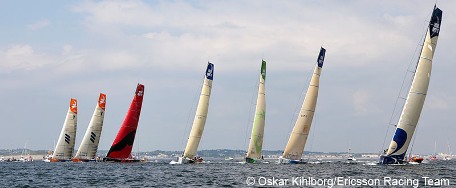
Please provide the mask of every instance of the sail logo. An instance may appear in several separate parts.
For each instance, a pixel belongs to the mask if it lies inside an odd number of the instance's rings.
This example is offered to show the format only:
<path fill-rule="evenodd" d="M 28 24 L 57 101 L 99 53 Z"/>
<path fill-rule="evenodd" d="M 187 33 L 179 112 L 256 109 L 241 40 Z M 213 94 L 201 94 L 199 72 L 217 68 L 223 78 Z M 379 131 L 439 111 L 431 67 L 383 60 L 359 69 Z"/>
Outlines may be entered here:
<path fill-rule="evenodd" d="M 318 61 L 318 65 L 321 67 L 323 65 L 324 59 L 324 54 L 322 57 L 321 55 Z"/>
<path fill-rule="evenodd" d="M 70 136 L 67 134 L 65 134 L 65 141 L 68 145 L 70 141 Z"/>
<path fill-rule="evenodd" d="M 440 28 L 440 24 L 438 23 L 434 23 L 433 25 L 432 32 L 435 33 L 439 33 Z"/>
<path fill-rule="evenodd" d="M 261 75 L 263 79 L 265 79 L 266 73 L 266 72 L 265 68 L 261 70 Z"/>
<path fill-rule="evenodd" d="M 102 93 L 100 93 L 100 95 L 98 103 L 99 107 L 103 109 L 104 111 L 105 109 L 106 99 L 106 95 Z"/>
<path fill-rule="evenodd" d="M 139 90 L 137 94 L 137 96 L 143 96 L 143 90 Z"/>
<path fill-rule="evenodd" d="M 207 78 L 212 78 L 213 76 L 213 70 L 210 68 L 208 68 L 206 75 Z"/>
<path fill-rule="evenodd" d="M 436 8 L 435 8 L 432 14 L 432 16 L 428 27 L 430 34 L 430 38 L 432 38 L 439 35 L 441 22 L 442 15 L 442 11 L 440 9 Z"/>
<path fill-rule="evenodd" d="M 321 48 L 317 61 L 318 65 L 318 67 L 322 68 L 321 67 L 323 66 L 325 55 L 326 50 L 323 48 Z"/>
<path fill-rule="evenodd" d="M 96 138 L 96 134 L 93 132 L 91 132 L 90 140 L 93 144 L 94 143 Z"/>
<path fill-rule="evenodd" d="M 70 109 L 73 113 L 77 113 L 77 100 L 72 98 L 70 104 Z"/>
<path fill-rule="evenodd" d="M 105 102 L 105 97 L 103 95 L 100 99 L 99 103 L 102 104 L 106 103 Z"/>

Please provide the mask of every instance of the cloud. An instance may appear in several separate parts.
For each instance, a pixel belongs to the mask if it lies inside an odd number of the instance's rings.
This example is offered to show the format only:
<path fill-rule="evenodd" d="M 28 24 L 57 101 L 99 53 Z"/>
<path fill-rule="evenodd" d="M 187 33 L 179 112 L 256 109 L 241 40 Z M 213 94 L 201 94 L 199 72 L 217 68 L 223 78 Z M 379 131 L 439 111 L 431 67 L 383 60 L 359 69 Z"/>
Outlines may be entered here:
<path fill-rule="evenodd" d="M 35 53 L 34 49 L 29 45 L 25 44 L 20 45 L 14 45 L 3 51 L 0 51 L 0 71 L 5 72 L 9 72 L 15 70 L 21 69 L 26 70 L 31 70 L 45 65 L 52 62 L 52 58 L 48 56 L 43 54 L 39 54 Z"/>
<path fill-rule="evenodd" d="M 416 33 L 414 28 L 416 20 L 423 20 L 410 12 L 397 13 L 389 10 L 381 10 L 372 12 L 354 11 L 343 3 L 333 2 L 329 3 L 317 2 L 307 4 L 294 2 L 283 3 L 267 2 L 272 6 L 266 6 L 253 2 L 197 2 L 163 1 L 152 3 L 147 3 L 140 1 L 86 1 L 72 7 L 74 12 L 81 14 L 84 18 L 84 24 L 89 31 L 102 38 L 108 43 L 113 43 L 108 50 L 113 52 L 124 51 L 154 60 L 159 56 L 160 60 L 148 62 L 142 65 L 152 67 L 158 66 L 171 68 L 177 66 L 190 68 L 188 61 L 198 62 L 209 58 L 215 62 L 230 62 L 219 66 L 223 67 L 222 71 L 249 68 L 254 68 L 254 64 L 244 62 L 253 62 L 262 57 L 274 60 L 280 60 L 283 66 L 278 67 L 279 70 L 296 70 L 301 62 L 308 59 L 314 59 L 320 45 L 326 46 L 328 53 L 328 59 L 332 56 L 344 56 L 344 60 L 339 60 L 334 66 L 362 67 L 386 64 L 380 59 L 394 52 L 400 51 L 412 46 L 417 39 L 409 33 Z M 388 7 L 388 5 L 373 5 L 360 3 L 353 5 L 353 9 L 362 10 L 377 6 Z M 137 35 L 150 40 L 133 39 Z M 397 59 L 406 58 L 404 54 L 396 57 Z M 372 16 L 377 20 L 372 22 Z M 283 14 L 284 10 L 290 14 Z M 162 61 L 169 62 L 163 65 Z M 244 57 L 241 61 L 238 57 Z"/>
<path fill-rule="evenodd" d="M 81 124 L 88 123 L 92 107 L 84 108 L 84 102 L 92 101 L 101 90 L 109 95 L 110 107 L 106 119 L 111 128 L 107 128 L 103 140 L 108 148 L 117 130 L 112 124 L 120 124 L 131 99 L 131 90 L 138 81 L 146 84 L 148 93 L 145 99 L 143 114 L 139 134 L 148 135 L 139 143 L 161 143 L 155 140 L 187 136 L 182 125 L 185 121 L 194 96 L 199 96 L 201 78 L 207 61 L 214 62 L 216 71 L 209 115 L 204 138 L 206 147 L 215 148 L 226 145 L 215 141 L 219 132 L 226 132 L 223 140 L 234 140 L 225 147 L 242 148 L 245 126 L 251 127 L 251 123 L 246 123 L 251 95 L 256 96 L 255 89 L 247 88 L 258 81 L 259 64 L 263 57 L 268 63 L 267 99 L 269 113 L 265 139 L 265 149 L 282 149 L 287 140 L 288 129 L 294 106 L 300 106 L 295 99 L 308 82 L 320 47 L 324 46 L 327 51 L 318 104 L 318 117 L 314 121 L 318 127 L 317 138 L 326 138 L 320 134 L 325 133 L 335 140 L 347 139 L 347 125 L 364 128 L 366 132 L 355 129 L 355 134 L 362 135 L 353 147 L 371 149 L 383 139 L 383 126 L 388 120 L 404 73 L 413 51 L 419 44 L 433 3 L 419 2 L 410 7 L 410 2 L 385 1 L 379 2 L 349 1 L 199 1 L 103 1 L 82 1 L 67 3 L 61 9 L 70 7 L 71 11 L 59 11 L 59 19 L 52 19 L 52 33 L 29 32 L 50 26 L 50 21 L 24 28 L 0 46 L 0 73 L 7 78 L 0 81 L 1 88 L 7 88 L 1 97 L 7 113 L 18 114 L 16 106 L 27 106 L 26 102 L 8 105 L 9 99 L 19 93 L 42 104 L 36 118 L 11 118 L 7 114 L 3 124 L 18 125 L 18 119 L 25 125 L 30 125 L 32 120 L 40 120 L 40 130 L 53 130 L 56 137 L 60 130 L 61 121 L 54 112 L 65 112 L 66 107 L 57 111 L 54 107 L 67 102 L 68 97 L 79 97 L 81 109 Z M 454 66 L 451 62 L 455 55 L 452 45 L 455 19 L 454 12 L 444 10 L 443 27 L 434 61 L 431 89 L 426 104 L 429 110 L 421 120 L 447 119 L 446 123 L 455 121 L 452 115 L 442 119 L 442 113 L 451 114 L 453 99 L 444 93 L 454 93 L 454 88 L 449 86 Z M 346 146 L 322 141 L 315 147 L 322 151 L 345 151 Z M 148 145 L 140 149 L 183 149 L 170 141 L 170 144 Z M 441 2 L 443 7 L 454 7 L 454 3 Z M 42 18 L 51 17 L 43 13 Z M 5 143 L 12 139 L 3 138 Z M 125 100 L 125 104 L 115 104 Z M 375 136 L 382 137 L 375 141 Z M 34 135 L 23 135 L 30 138 Z"/>
<path fill-rule="evenodd" d="M 48 26 L 51 24 L 49 20 L 45 19 L 41 20 L 40 20 L 32 24 L 28 25 L 29 28 L 33 30 L 38 30 Z"/>

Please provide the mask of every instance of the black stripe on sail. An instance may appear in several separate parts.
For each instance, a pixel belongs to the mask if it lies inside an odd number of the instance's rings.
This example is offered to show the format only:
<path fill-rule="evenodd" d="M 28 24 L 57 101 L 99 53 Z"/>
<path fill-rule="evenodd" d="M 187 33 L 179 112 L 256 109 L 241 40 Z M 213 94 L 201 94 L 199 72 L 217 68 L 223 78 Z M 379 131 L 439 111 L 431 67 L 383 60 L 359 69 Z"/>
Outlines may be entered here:
<path fill-rule="evenodd" d="M 65 134 L 65 141 L 68 145 L 70 141 L 70 136 L 67 134 Z"/>
<path fill-rule="evenodd" d="M 96 137 L 95 133 L 91 132 L 90 140 L 93 144 L 94 142 Z"/>
<path fill-rule="evenodd" d="M 111 152 L 120 151 L 124 149 L 127 145 L 130 146 L 132 146 L 134 141 L 136 130 L 134 130 L 127 134 L 121 141 L 114 145 L 112 145 L 107 155 L 108 158 Z"/>

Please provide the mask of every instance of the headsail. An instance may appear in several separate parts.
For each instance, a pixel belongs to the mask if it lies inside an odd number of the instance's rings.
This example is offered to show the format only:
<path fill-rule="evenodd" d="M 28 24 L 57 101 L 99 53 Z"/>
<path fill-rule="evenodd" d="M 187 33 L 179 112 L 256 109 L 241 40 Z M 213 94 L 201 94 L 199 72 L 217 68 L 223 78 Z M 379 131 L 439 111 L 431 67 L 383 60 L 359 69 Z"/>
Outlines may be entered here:
<path fill-rule="evenodd" d="M 59 139 L 58 141 L 51 159 L 50 160 L 51 162 L 64 161 L 70 160 L 73 156 L 76 135 L 77 123 L 77 100 L 73 98 L 71 98 L 69 107 L 63 127 L 60 134 Z"/>
<path fill-rule="evenodd" d="M 313 74 L 304 100 L 299 114 L 292 132 L 282 157 L 291 160 L 300 160 L 303 153 L 306 142 L 311 126 L 316 107 L 317 100 L 319 87 L 319 81 L 325 56 L 326 49 L 321 48 Z"/>
<path fill-rule="evenodd" d="M 417 65 L 415 74 L 404 106 L 394 135 L 389 147 L 384 156 L 381 156 L 380 163 L 385 164 L 398 163 L 402 163 L 415 130 L 422 110 L 427 93 L 430 80 L 432 66 L 432 62 L 439 34 L 442 16 L 442 11 L 435 6 L 431 18 L 421 52 Z"/>
<path fill-rule="evenodd" d="M 247 162 L 254 162 L 254 160 L 262 158 L 262 150 L 265 122 L 266 105 L 265 100 L 265 89 L 266 67 L 266 61 L 262 60 L 261 73 L 259 83 L 258 94 L 256 106 L 255 114 L 249 147 L 247 152 L 246 159 Z"/>
<path fill-rule="evenodd" d="M 196 156 L 196 152 L 202 136 L 207 116 L 212 85 L 213 79 L 214 70 L 214 66 L 212 63 L 208 62 L 201 93 L 199 100 L 195 117 L 193 123 L 192 127 L 184 153 L 183 157 L 190 159 L 194 158 Z"/>
<path fill-rule="evenodd" d="M 131 153 L 139 120 L 140 116 L 143 98 L 144 92 L 144 85 L 138 83 L 135 94 L 128 111 L 116 137 L 105 159 L 108 160 L 112 159 L 116 161 L 117 160 L 131 159 Z"/>
<path fill-rule="evenodd" d="M 98 149 L 99 142 L 102 130 L 105 112 L 106 99 L 106 95 L 100 92 L 99 98 L 92 117 L 86 132 L 84 136 L 77 152 L 73 160 L 73 161 L 88 160 L 94 160 Z"/>

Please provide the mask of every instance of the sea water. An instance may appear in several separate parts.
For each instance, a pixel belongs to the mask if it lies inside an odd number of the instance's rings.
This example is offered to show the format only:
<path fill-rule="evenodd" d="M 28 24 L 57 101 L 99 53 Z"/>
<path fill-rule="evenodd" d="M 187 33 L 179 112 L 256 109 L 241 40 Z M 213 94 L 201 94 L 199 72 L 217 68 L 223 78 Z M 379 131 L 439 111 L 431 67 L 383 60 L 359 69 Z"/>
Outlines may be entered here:
<path fill-rule="evenodd" d="M 37 161 L 27 163 L 17 162 L 0 162 L 1 187 L 193 187 L 197 186 L 208 187 L 236 187 L 259 186 L 282 187 L 428 187 L 432 186 L 439 187 L 456 187 L 456 160 L 444 161 L 431 161 L 427 163 L 412 165 L 376 165 L 374 161 L 358 161 L 354 163 L 348 163 L 344 161 L 325 161 L 298 165 L 278 164 L 273 161 L 267 164 L 247 164 L 235 161 L 213 160 L 207 163 L 197 164 L 169 165 L 168 161 L 164 160 L 156 162 L 123 164 L 98 162 L 80 163 L 65 162 L 61 163 L 48 163 Z"/>

